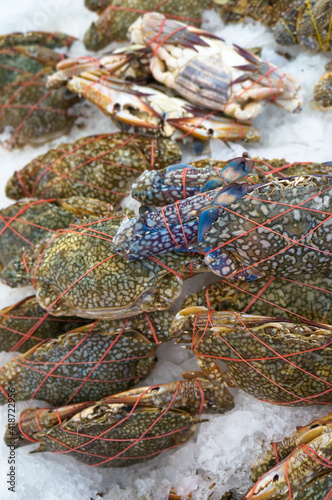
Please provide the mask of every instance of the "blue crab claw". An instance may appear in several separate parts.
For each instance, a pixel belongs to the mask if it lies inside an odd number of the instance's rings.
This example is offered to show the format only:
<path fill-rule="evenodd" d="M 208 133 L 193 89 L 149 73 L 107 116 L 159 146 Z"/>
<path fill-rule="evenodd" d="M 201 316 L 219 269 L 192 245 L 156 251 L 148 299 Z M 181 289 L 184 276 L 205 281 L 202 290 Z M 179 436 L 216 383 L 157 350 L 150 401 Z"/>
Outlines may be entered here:
<path fill-rule="evenodd" d="M 203 209 L 199 217 L 198 226 L 198 234 L 197 238 L 198 240 L 198 244 L 202 243 L 204 240 L 206 235 L 210 229 L 212 224 L 217 220 L 220 213 L 220 210 L 216 207 L 213 207 L 209 208 Z"/>
<path fill-rule="evenodd" d="M 209 267 L 211 271 L 221 277 L 225 277 L 235 273 L 237 268 L 235 259 L 230 254 L 219 251 L 221 250 L 211 251 L 207 253 L 204 259 L 204 261 Z"/>
<path fill-rule="evenodd" d="M 205 264 L 207 264 L 212 272 L 217 275 L 221 277 L 227 277 L 231 276 L 234 280 L 243 280 L 249 282 L 253 281 L 262 277 L 262 274 L 258 272 L 253 268 L 246 269 L 242 271 L 238 269 L 238 260 L 235 256 L 230 253 L 226 252 L 222 252 L 221 248 L 213 251 L 207 248 L 205 251 L 207 252 L 204 259 Z"/>
<path fill-rule="evenodd" d="M 245 156 L 237 157 L 232 160 L 223 168 L 219 174 L 222 179 L 227 183 L 234 182 L 242 178 L 248 174 L 252 169 L 254 164 L 254 160 L 252 160 Z"/>
<path fill-rule="evenodd" d="M 227 185 L 218 192 L 212 203 L 216 206 L 226 207 L 232 204 L 244 196 L 245 196 L 248 190 L 248 183 L 232 183 Z"/>
<path fill-rule="evenodd" d="M 327 162 L 322 163 L 325 165 L 332 166 L 332 161 L 329 161 Z"/>
<path fill-rule="evenodd" d="M 217 188 L 223 186 L 223 180 L 220 178 L 213 178 L 215 179 L 211 179 L 206 182 L 203 187 L 200 191 L 200 193 L 203 193 Z"/>

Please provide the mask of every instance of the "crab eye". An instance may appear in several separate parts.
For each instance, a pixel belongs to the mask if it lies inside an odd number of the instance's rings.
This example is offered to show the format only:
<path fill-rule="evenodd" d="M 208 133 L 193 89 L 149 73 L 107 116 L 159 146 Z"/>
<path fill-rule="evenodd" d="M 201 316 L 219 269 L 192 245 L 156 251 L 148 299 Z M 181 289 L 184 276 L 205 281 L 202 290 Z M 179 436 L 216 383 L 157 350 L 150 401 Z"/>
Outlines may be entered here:
<path fill-rule="evenodd" d="M 277 474 L 275 474 L 272 481 L 274 482 L 278 481 L 279 477 L 279 475 Z"/>

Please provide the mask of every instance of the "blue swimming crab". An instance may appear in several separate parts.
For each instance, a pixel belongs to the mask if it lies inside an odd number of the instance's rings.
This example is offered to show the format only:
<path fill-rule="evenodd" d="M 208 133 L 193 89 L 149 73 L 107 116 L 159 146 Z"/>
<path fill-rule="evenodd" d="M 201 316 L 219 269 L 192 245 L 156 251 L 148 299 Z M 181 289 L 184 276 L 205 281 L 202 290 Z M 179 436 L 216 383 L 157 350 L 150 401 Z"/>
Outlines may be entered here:
<path fill-rule="evenodd" d="M 63 144 L 34 159 L 10 178 L 6 186 L 6 196 L 17 200 L 23 197 L 48 198 L 67 198 L 73 196 L 83 196 L 87 198 L 97 198 L 106 202 L 114 203 L 119 201 L 129 193 L 132 181 L 144 171 L 151 169 L 160 169 L 181 159 L 181 151 L 177 144 L 167 139 L 159 138 L 153 138 L 121 132 L 84 137 L 72 143 Z"/>
<path fill-rule="evenodd" d="M 262 400 L 273 403 L 294 405 L 323 404 L 332 403 L 332 383 L 331 358 L 332 328 L 328 325 L 303 322 L 294 323 L 281 317 L 270 317 L 230 311 L 214 312 L 203 307 L 194 307 L 185 308 L 177 314 L 170 328 L 170 335 L 175 337 L 177 342 L 183 343 L 196 354 L 202 370 L 215 382 L 224 382 L 231 387 L 237 387 Z M 225 363 L 227 371 L 223 373 L 217 362 L 219 360 Z"/>
<path fill-rule="evenodd" d="M 0 133 L 5 132 L 10 133 L 10 138 L 4 143 L 8 148 L 19 147 L 29 144 L 39 144 L 69 131 L 76 118 L 69 110 L 78 100 L 76 95 L 70 92 L 64 87 L 57 89 L 46 89 L 47 76 L 51 74 L 55 65 L 66 55 L 57 53 L 54 49 L 70 47 L 75 38 L 60 34 L 37 32 L 28 32 L 27 34 L 17 33 L 1 36 L 0 41 L 0 62 L 2 66 L 0 73 Z"/>
<path fill-rule="evenodd" d="M 329 500 L 332 490 L 332 475 L 331 470 L 332 448 L 332 415 L 330 414 L 325 417 L 315 420 L 306 426 L 300 428 L 292 435 L 279 442 L 273 444 L 262 457 L 257 460 L 252 469 L 252 480 L 256 483 L 243 498 L 243 500 L 282 500 L 292 498 L 299 500 Z"/>
<path fill-rule="evenodd" d="M 214 311 L 225 311 L 229 310 L 256 315 L 282 317 L 290 320 L 294 323 L 302 323 L 308 320 L 312 323 L 330 325 L 332 324 L 332 281 L 331 276 L 312 275 L 295 280 L 274 276 L 263 277 L 252 281 L 234 280 L 223 279 L 188 297 L 181 308 L 203 306 Z"/>
<path fill-rule="evenodd" d="M 25 199 L 0 210 L 0 271 L 13 259 L 21 253 L 25 249 L 30 248 L 47 236 L 59 229 L 63 229 L 68 227 L 82 217 L 87 216 L 92 216 L 107 215 L 115 210 L 110 204 L 93 198 L 86 198 L 82 196 L 71 196 L 73 197 L 60 200 L 53 198 L 38 200 L 34 198 L 30 199 Z"/>
<path fill-rule="evenodd" d="M 24 352 L 35 346 L 44 340 L 57 337 L 60 335 L 84 325 L 89 321 L 82 318 L 74 317 L 55 317 L 48 314 L 39 304 L 35 296 L 30 296 L 13 305 L 6 307 L 0 311 L 0 342 L 1 350 Z"/>
<path fill-rule="evenodd" d="M 264 24 L 264 25 L 271 26 L 275 25 L 285 10 L 294 0 L 216 0 L 215 2 L 219 7 L 219 13 L 224 22 L 235 22 L 242 21 L 247 17 L 249 17 Z"/>
<path fill-rule="evenodd" d="M 141 388 L 110 396 L 99 401 L 66 406 L 56 410 L 32 408 L 25 410 L 20 417 L 20 425 L 8 427 L 5 438 L 6 443 L 13 442 L 18 446 L 35 442 L 41 443 L 35 452 L 50 451 L 61 453 L 69 453 L 74 457 L 90 466 L 113 467 L 126 466 L 152 459 L 164 451 L 183 444 L 196 433 L 197 425 L 206 420 L 194 416 L 201 413 L 222 413 L 233 408 L 233 400 L 226 397 L 223 388 L 211 382 L 202 373 L 191 372 L 184 374 L 185 380 L 162 385 Z"/>
<path fill-rule="evenodd" d="M 268 181 L 275 177 L 282 178 L 296 175 L 329 174 L 331 169 L 331 165 L 311 162 L 298 162 L 290 163 L 283 159 L 277 159 L 269 160 L 249 157 L 248 153 L 244 152 L 242 157 L 237 157 L 226 161 L 216 160 L 209 158 L 192 162 L 188 164 L 178 163 L 157 171 L 146 171 L 133 183 L 131 195 L 144 205 L 161 206 L 175 202 L 181 199 L 188 198 L 193 195 L 223 186 L 228 183 L 234 182 L 244 177 L 252 184 L 260 184 Z"/>
<path fill-rule="evenodd" d="M 15 386 L 17 400 L 36 398 L 44 400 L 55 406 L 66 404 L 100 399 L 110 394 L 125 390 L 137 384 L 141 379 L 146 378 L 155 365 L 156 361 L 156 343 L 150 341 L 143 335 L 137 331 L 126 328 L 126 321 L 117 331 L 109 332 L 93 325 L 86 331 L 74 331 L 35 346 L 25 353 L 15 357 L 0 369 L 0 404 L 7 403 L 10 387 Z"/>
<path fill-rule="evenodd" d="M 125 220 L 120 227 L 114 239 L 115 251 L 130 261 L 174 250 L 185 252 L 197 252 L 205 256 L 204 260 L 212 272 L 222 277 L 230 276 L 245 279 L 255 279 L 260 276 L 281 275 L 287 277 L 317 273 L 324 275 L 329 273 L 331 269 L 330 234 L 329 227 L 331 223 L 331 195 L 332 177 L 313 175 L 274 180 L 268 183 L 249 187 L 247 183 L 231 183 L 222 188 L 205 192 L 155 210 L 147 210 L 139 217 Z"/>
<path fill-rule="evenodd" d="M 26 34 L 20 33 L 13 33 L 0 36 L 0 88 L 4 87 L 15 80 L 16 77 L 25 73 L 35 74 L 47 67 L 55 67 L 65 56 L 54 49 L 69 48 L 75 40 L 73 37 L 60 33 L 34 32 L 27 32 Z"/>
<path fill-rule="evenodd" d="M 94 319 L 98 318 L 110 319 L 119 318 L 171 307 L 180 294 L 185 278 L 207 271 L 206 265 L 195 255 L 185 255 L 172 252 L 158 258 L 150 258 L 128 263 L 114 252 L 113 238 L 123 218 L 114 213 L 111 217 L 83 221 L 66 230 L 59 231 L 13 261 L 5 268 L 1 278 L 4 283 L 13 286 L 22 286 L 33 283 L 37 291 L 37 297 L 42 307 L 54 315 L 73 315 Z"/>

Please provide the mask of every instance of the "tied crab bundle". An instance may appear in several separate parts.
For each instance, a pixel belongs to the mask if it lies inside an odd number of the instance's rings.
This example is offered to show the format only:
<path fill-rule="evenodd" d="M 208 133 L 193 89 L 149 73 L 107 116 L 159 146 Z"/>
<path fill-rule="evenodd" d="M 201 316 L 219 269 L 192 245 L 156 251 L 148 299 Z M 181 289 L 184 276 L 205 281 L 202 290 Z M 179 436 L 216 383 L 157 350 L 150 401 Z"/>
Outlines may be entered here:
<path fill-rule="evenodd" d="M 34 159 L 10 178 L 6 186 L 6 193 L 7 197 L 17 200 L 21 198 L 67 198 L 75 195 L 90 198 L 96 198 L 105 202 L 116 203 L 129 194 L 131 183 L 144 171 L 163 168 L 174 162 L 181 160 L 181 151 L 177 144 L 165 138 L 151 138 L 135 134 L 128 134 L 124 132 L 113 133 L 84 137 L 72 143 L 63 144 Z"/>
<path fill-rule="evenodd" d="M 327 416 L 312 422 L 306 426 L 300 428 L 292 435 L 279 442 L 273 443 L 263 456 L 258 459 L 252 468 L 252 480 L 256 483 L 243 498 L 243 500 L 264 500 L 296 498 L 298 500 L 327 500 L 331 497 L 332 487 L 332 415 L 328 414 Z"/>
<path fill-rule="evenodd" d="M 17 446 L 32 443 L 39 443 L 39 447 L 34 452 L 48 451 L 68 454 L 92 467 L 123 467 L 150 460 L 165 451 L 179 446 L 195 435 L 198 424 L 207 420 L 195 416 L 204 413 L 223 413 L 233 408 L 233 400 L 225 398 L 224 389 L 205 378 L 203 374 L 196 372 L 184 373 L 185 380 L 162 385 L 140 388 L 114 395 L 97 402 L 87 402 L 56 409 L 46 409 L 30 408 L 23 412 L 17 425 L 9 426 L 4 440 L 15 442 Z"/>
<path fill-rule="evenodd" d="M 212 2 L 209 0 L 188 0 L 184 3 L 177 0 L 104 0 L 85 0 L 86 7 L 93 11 L 96 11 L 100 16 L 98 20 L 92 24 L 85 34 L 84 41 L 86 48 L 90 50 L 101 50 L 113 41 L 122 41 L 126 39 L 128 29 L 138 16 L 150 12 L 159 12 L 169 18 L 192 24 L 200 24 L 202 14 L 204 10 L 211 8 Z"/>
<path fill-rule="evenodd" d="M 67 231 L 60 230 L 46 238 L 38 245 L 29 249 L 8 264 L 1 275 L 2 282 L 13 287 L 33 284 L 37 291 L 37 297 L 41 306 L 49 313 L 55 315 L 76 316 L 94 319 L 113 319 L 136 315 L 141 313 L 167 309 L 172 306 L 181 293 L 185 279 L 208 270 L 206 266 L 196 255 L 184 255 L 170 252 L 159 258 L 150 258 L 128 264 L 123 258 L 116 255 L 113 246 L 113 238 L 123 219 L 115 211 L 108 217 L 89 219 L 71 226 Z"/>
<path fill-rule="evenodd" d="M 205 31 L 165 18 L 162 14 L 152 13 L 139 18 L 130 28 L 131 46 L 98 59 L 79 58 L 58 66 L 59 71 L 49 79 L 50 86 L 66 80 L 71 91 L 84 96 L 121 124 L 138 128 L 148 133 L 181 139 L 190 135 L 201 140 L 216 138 L 223 140 L 257 140 L 258 136 L 252 129 L 250 121 L 260 113 L 267 102 L 271 101 L 291 112 L 300 109 L 299 85 L 295 78 L 237 45 L 228 45 L 221 39 Z M 133 79 L 128 66 L 134 61 L 134 75 L 143 75 L 135 69 L 139 60 L 145 68 L 155 80 L 168 88 L 167 93 L 159 86 L 138 85 L 118 78 Z"/>
<path fill-rule="evenodd" d="M 9 149 L 16 147 L 21 147 L 27 144 L 37 145 L 70 131 L 76 118 L 70 109 L 78 100 L 76 95 L 70 92 L 64 87 L 56 89 L 47 88 L 46 84 L 48 75 L 52 74 L 53 70 L 58 62 L 65 57 L 65 53 L 58 53 L 55 49 L 67 49 L 73 42 L 75 38 L 59 33 L 29 32 L 25 34 L 17 33 L 0 36 L 0 133 L 5 132 L 8 137 L 4 144 Z"/>
<path fill-rule="evenodd" d="M 16 400 L 35 398 L 42 399 L 54 405 L 60 405 L 98 399 L 116 392 L 129 389 L 148 376 L 157 361 L 156 349 L 163 341 L 168 340 L 168 330 L 175 314 L 167 311 L 156 311 L 149 314 L 143 314 L 113 321 L 99 320 L 91 324 L 84 324 L 71 331 L 57 337 L 36 345 L 22 355 L 15 357 L 0 369 L 0 403 L 4 404 L 8 398 L 8 392 L 13 385 L 16 389 Z"/>
<path fill-rule="evenodd" d="M 299 406 L 314 404 L 330 404 L 332 400 L 331 346 L 332 340 L 332 326 L 305 321 L 294 323 L 281 317 L 270 317 L 230 311 L 216 312 L 203 307 L 190 307 L 178 312 L 170 328 L 170 335 L 175 337 L 177 341 L 183 343 L 195 353 L 202 369 L 211 380 L 224 383 L 230 387 L 237 387 L 261 400 L 275 404 Z M 224 361 L 227 370 L 223 373 L 217 361 Z"/>
<path fill-rule="evenodd" d="M 97 217 L 101 215 L 107 216 L 114 211 L 113 207 L 108 203 L 91 198 L 87 198 L 80 196 L 75 196 L 61 200 L 51 199 L 45 200 L 27 199 L 18 202 L 4 209 L 0 210 L 0 271 L 25 249 L 32 248 L 45 237 L 59 229 L 64 230 L 74 223 L 79 219 L 83 217 Z"/>

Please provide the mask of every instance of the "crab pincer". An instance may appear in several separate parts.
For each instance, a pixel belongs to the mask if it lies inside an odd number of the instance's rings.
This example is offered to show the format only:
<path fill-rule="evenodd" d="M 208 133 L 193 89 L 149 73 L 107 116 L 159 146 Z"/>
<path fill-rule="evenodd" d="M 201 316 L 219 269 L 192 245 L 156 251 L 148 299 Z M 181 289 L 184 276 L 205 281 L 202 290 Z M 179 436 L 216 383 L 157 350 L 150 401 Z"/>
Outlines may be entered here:
<path fill-rule="evenodd" d="M 159 206 L 176 202 L 178 200 L 188 198 L 197 194 L 212 190 L 223 186 L 228 183 L 236 182 L 250 173 L 254 165 L 254 160 L 251 160 L 245 152 L 242 157 L 238 157 L 227 161 L 201 160 L 187 164 L 177 163 L 158 171 L 145 171 L 134 183 L 132 187 L 132 197 L 144 204 Z"/>

